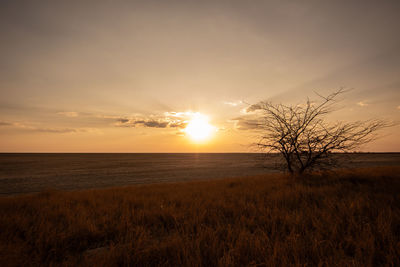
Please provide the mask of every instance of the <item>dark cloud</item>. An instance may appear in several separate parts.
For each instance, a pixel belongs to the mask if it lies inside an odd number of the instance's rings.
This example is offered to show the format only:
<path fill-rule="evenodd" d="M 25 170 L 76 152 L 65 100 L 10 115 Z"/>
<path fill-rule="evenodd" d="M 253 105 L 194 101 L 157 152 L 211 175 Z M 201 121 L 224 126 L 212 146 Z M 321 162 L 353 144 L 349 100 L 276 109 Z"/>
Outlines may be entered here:
<path fill-rule="evenodd" d="M 132 119 L 120 118 L 116 120 L 117 122 L 115 125 L 119 127 L 140 127 L 159 128 L 167 128 L 170 122 L 165 120 L 143 119 Z"/>
<path fill-rule="evenodd" d="M 117 117 L 115 126 L 120 127 L 138 127 L 159 128 L 184 128 L 187 124 L 187 123 L 180 119 L 175 118 L 171 118 L 167 116 L 163 116 L 165 117 L 160 117 L 156 119 L 150 118 L 151 119 L 143 118 L 130 118 L 132 119 L 124 118 L 118 118 Z"/>
<path fill-rule="evenodd" d="M 239 117 L 232 120 L 235 122 L 235 128 L 239 130 L 256 130 L 261 128 L 262 124 L 259 120 L 253 118 L 243 117 Z"/>
<path fill-rule="evenodd" d="M 182 129 L 186 127 L 187 125 L 187 123 L 185 122 L 171 122 L 169 125 L 170 128 L 182 128 Z"/>
<path fill-rule="evenodd" d="M 263 109 L 262 108 L 261 104 L 253 104 L 251 105 L 247 108 L 244 110 L 249 113 L 249 112 L 253 112 L 259 110 Z"/>
<path fill-rule="evenodd" d="M 157 128 L 166 128 L 170 122 L 162 121 L 148 120 L 150 121 L 146 121 L 136 122 L 136 124 L 141 124 L 146 127 Z"/>
<path fill-rule="evenodd" d="M 119 122 L 123 124 L 129 122 L 129 119 L 121 118 L 117 119 L 117 122 Z"/>
<path fill-rule="evenodd" d="M 84 132 L 86 131 L 82 129 L 64 128 L 26 128 L 26 130 L 34 132 L 49 133 L 71 133 Z"/>
<path fill-rule="evenodd" d="M 14 125 L 12 123 L 0 121 L 0 126 L 9 126 Z"/>

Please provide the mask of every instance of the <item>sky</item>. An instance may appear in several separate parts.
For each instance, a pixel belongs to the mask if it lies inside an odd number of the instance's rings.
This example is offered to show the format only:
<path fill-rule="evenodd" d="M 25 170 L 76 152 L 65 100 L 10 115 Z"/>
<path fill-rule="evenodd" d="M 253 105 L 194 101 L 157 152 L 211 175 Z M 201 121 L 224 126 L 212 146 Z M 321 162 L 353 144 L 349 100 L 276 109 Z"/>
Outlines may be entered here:
<path fill-rule="evenodd" d="M 276 103 L 295 104 L 303 103 L 308 97 L 318 99 L 316 93 L 325 95 L 342 87 L 352 89 L 341 98 L 340 109 L 329 119 L 348 121 L 379 119 L 397 123 L 400 119 L 400 1 L 152 1 L 14 1 L 3 0 L 0 7 L 0 152 L 252 152 L 257 136 L 253 131 L 240 128 L 238 122 L 249 105 L 266 100 Z M 379 139 L 359 149 L 363 151 L 384 152 L 400 152 L 399 125 L 383 130 Z M 212 135 L 205 141 L 197 142 L 184 131 L 192 118 L 202 115 L 212 127 Z"/>

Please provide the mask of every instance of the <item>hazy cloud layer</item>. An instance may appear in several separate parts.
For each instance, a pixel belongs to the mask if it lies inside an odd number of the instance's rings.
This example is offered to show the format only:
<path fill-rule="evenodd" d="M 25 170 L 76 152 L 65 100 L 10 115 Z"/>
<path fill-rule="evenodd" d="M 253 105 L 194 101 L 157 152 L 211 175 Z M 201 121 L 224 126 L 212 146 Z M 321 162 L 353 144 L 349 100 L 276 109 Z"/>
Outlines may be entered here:
<path fill-rule="evenodd" d="M 2 122 L 4 121 L 0 122 L 0 126 L 6 126 L 9 128 L 16 130 L 28 132 L 50 133 L 72 133 L 91 132 L 96 131 L 96 129 L 84 128 L 75 128 L 53 127 L 48 127 L 40 125 L 35 125 L 27 123 L 13 122 Z"/>
<path fill-rule="evenodd" d="M 0 126 L 11 126 L 12 124 L 12 123 L 1 121 L 0 122 Z"/>
<path fill-rule="evenodd" d="M 62 115 L 68 117 L 78 117 L 79 113 L 78 115 L 78 112 L 59 112 L 56 114 Z"/>
<path fill-rule="evenodd" d="M 185 128 L 192 115 L 196 113 L 190 112 L 166 112 L 155 114 L 114 115 L 91 112 L 67 111 L 62 111 L 50 112 L 50 114 L 45 110 L 39 110 L 36 117 L 32 118 L 30 122 L 24 122 L 0 121 L 0 127 L 8 127 L 12 129 L 36 132 L 61 133 L 68 133 L 85 132 L 85 129 L 99 129 L 112 127 L 151 128 L 170 128 L 181 129 Z M 46 117 L 45 122 L 41 119 Z"/>

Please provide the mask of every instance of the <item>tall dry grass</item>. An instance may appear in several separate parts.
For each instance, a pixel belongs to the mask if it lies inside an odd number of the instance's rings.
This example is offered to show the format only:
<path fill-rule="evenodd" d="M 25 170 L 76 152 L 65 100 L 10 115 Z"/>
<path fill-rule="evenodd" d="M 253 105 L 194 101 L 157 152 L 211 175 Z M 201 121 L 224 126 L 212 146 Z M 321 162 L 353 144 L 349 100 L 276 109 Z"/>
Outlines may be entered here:
<path fill-rule="evenodd" d="M 292 265 L 325 266 L 370 266 L 377 265 L 400 266 L 400 168 L 380 168 L 291 178 L 283 175 L 268 175 L 256 177 L 170 184 L 162 184 L 70 192 L 44 192 L 39 194 L 0 198 L 0 266 L 32 266 L 36 265 L 59 266 L 237 266 L 288 266 Z"/>

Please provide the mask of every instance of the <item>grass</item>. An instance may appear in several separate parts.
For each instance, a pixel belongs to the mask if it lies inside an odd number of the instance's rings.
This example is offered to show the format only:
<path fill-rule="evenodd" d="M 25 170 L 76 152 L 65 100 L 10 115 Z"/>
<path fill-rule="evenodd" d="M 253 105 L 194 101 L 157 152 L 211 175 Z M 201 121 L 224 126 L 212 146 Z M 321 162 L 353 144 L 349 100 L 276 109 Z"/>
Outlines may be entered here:
<path fill-rule="evenodd" d="M 374 266 L 379 265 L 400 266 L 400 167 L 344 171 L 326 174 L 316 174 L 295 178 L 288 177 L 282 174 L 274 174 L 252 177 L 206 181 L 148 185 L 70 192 L 48 191 L 37 194 L 0 198 L 0 266 L 44 265 L 49 266 L 242 266 L 333 266 Z"/>

